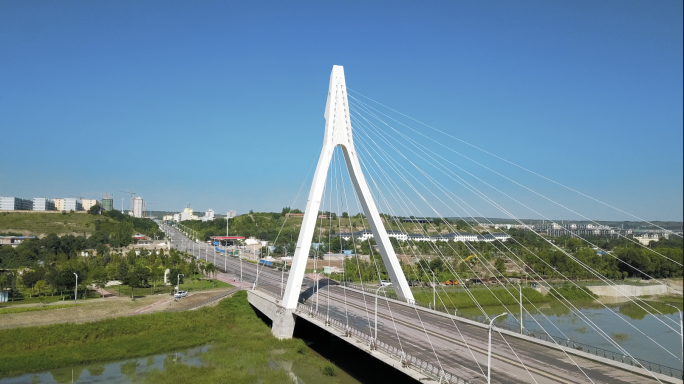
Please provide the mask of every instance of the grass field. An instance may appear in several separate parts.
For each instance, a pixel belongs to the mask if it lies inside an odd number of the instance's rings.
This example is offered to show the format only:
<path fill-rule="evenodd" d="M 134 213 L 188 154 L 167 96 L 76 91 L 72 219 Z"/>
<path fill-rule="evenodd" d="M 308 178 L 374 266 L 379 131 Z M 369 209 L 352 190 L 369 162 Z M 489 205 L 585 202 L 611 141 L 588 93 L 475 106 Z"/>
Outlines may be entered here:
<path fill-rule="evenodd" d="M 83 233 L 89 234 L 95 231 L 95 220 L 98 219 L 105 226 L 109 223 L 117 223 L 113 220 L 101 215 L 96 216 L 85 213 L 69 213 L 63 214 L 59 212 L 0 212 L 0 232 L 7 232 L 20 233 L 24 235 L 45 235 L 49 233 L 83 235 Z"/>
<path fill-rule="evenodd" d="M 24 307 L 4 308 L 0 309 L 0 315 L 5 314 L 10 314 L 28 312 L 42 311 L 49 310 L 53 310 L 74 307 L 74 304 L 65 304 L 63 305 L 58 305 L 38 306 Z"/>
<path fill-rule="evenodd" d="M 76 365 L 146 356 L 209 344 L 213 345 L 205 355 L 208 366 L 192 367 L 171 364 L 163 371 L 156 372 L 145 380 L 152 383 L 213 383 L 220 382 L 243 383 L 283 383 L 292 381 L 283 369 L 274 369 L 270 363 L 274 360 L 290 361 L 316 367 L 318 374 L 311 382 L 336 382 L 335 378 L 326 375 L 331 369 L 328 362 L 316 355 L 300 339 L 278 340 L 271 335 L 270 330 L 256 315 L 247 301 L 247 293 L 242 291 L 212 307 L 206 307 L 196 311 L 164 313 L 117 318 L 82 324 L 68 324 L 0 330 L 0 375 L 4 376 Z"/>

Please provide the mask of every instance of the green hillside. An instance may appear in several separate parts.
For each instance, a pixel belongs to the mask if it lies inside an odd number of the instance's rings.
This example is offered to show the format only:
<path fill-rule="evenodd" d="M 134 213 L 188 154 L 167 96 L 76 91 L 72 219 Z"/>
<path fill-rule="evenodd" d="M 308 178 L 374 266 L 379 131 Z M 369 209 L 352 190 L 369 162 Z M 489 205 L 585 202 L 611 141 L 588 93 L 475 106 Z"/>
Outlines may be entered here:
<path fill-rule="evenodd" d="M 30 211 L 32 212 L 4 212 L 0 213 L 0 233 L 10 233 L 26 235 L 46 235 L 50 233 L 54 233 L 59 235 L 66 234 L 80 235 L 93 233 L 99 225 L 112 225 L 117 223 L 111 218 L 100 215 L 92 215 L 84 212 L 80 213 L 40 212 Z"/>

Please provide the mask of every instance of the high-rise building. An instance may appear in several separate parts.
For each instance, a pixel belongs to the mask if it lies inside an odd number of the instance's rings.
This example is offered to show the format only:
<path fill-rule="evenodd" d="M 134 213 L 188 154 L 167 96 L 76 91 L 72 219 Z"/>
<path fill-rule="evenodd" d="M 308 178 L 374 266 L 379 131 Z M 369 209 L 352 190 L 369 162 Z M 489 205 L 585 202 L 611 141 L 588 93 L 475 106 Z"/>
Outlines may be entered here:
<path fill-rule="evenodd" d="M 108 194 L 106 194 L 104 198 L 102 200 L 102 208 L 106 211 L 112 211 L 114 208 L 114 203 L 113 198 L 109 198 Z"/>
<path fill-rule="evenodd" d="M 143 217 L 143 213 L 144 209 L 143 204 L 144 206 L 143 198 L 141 197 L 137 197 L 133 199 L 133 206 L 132 213 L 133 211 L 133 216 L 139 218 Z"/>
<path fill-rule="evenodd" d="M 83 210 L 82 201 L 76 198 L 66 198 L 62 200 L 64 201 L 63 205 L 63 210 L 66 211 L 81 211 Z"/>
<path fill-rule="evenodd" d="M 55 204 L 53 200 L 52 199 L 44 198 L 34 198 L 33 201 L 33 205 L 32 209 L 35 211 L 52 211 L 56 210 Z"/>
<path fill-rule="evenodd" d="M 3 196 L 5 197 L 0 197 L 0 210 L 31 210 L 33 205 L 32 200 L 27 199 L 23 199 L 15 197 L 9 197 Z"/>
<path fill-rule="evenodd" d="M 87 211 L 93 206 L 97 204 L 99 202 L 95 199 L 84 199 L 83 198 L 82 203 L 83 210 Z"/>

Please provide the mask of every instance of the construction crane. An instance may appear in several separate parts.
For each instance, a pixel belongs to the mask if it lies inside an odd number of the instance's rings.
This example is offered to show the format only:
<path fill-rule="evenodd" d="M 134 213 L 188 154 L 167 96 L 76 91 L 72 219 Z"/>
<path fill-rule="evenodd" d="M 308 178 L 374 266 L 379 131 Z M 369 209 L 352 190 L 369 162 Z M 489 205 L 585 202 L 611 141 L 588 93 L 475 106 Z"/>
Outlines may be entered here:
<path fill-rule="evenodd" d="M 118 190 L 120 191 L 118 192 L 130 193 L 131 198 L 129 210 L 132 212 L 134 204 L 134 197 L 135 193 L 133 190 L 129 191 Z M 122 208 L 122 212 L 123 214 L 123 210 Z"/>

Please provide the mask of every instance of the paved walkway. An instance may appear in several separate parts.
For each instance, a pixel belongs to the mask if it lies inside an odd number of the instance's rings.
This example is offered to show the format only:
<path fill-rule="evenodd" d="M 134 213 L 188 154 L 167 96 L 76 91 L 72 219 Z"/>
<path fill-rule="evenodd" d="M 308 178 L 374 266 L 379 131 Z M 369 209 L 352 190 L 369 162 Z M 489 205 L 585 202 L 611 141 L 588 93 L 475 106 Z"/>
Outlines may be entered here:
<path fill-rule="evenodd" d="M 252 282 L 243 281 L 239 281 L 239 275 L 234 274 L 230 273 L 217 273 L 217 279 L 221 281 L 232 285 L 236 287 L 245 288 L 252 288 Z"/>

